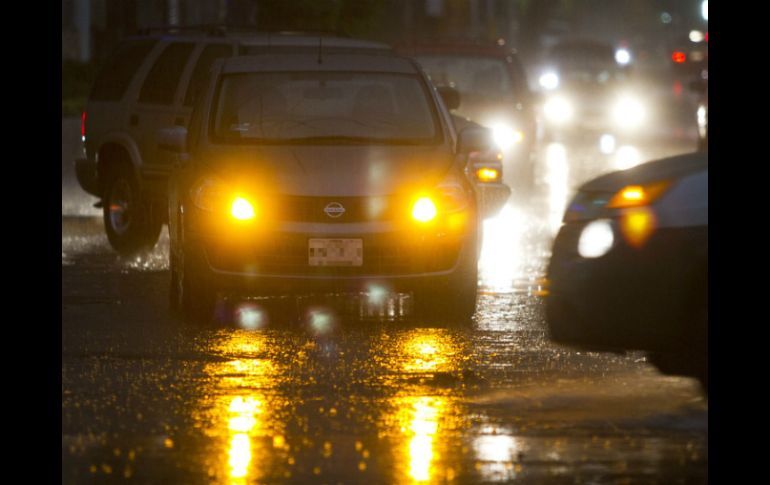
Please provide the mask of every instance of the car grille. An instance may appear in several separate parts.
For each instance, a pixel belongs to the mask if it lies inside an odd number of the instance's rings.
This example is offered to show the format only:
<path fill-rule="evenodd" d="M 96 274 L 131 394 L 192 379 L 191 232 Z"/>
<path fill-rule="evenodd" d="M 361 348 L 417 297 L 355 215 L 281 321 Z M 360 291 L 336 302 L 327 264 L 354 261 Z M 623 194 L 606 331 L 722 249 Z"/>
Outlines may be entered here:
<path fill-rule="evenodd" d="M 241 273 L 322 276 L 345 276 L 415 274 L 445 271 L 451 269 L 457 261 L 461 245 L 460 240 L 407 241 L 399 240 L 393 237 L 363 237 L 363 266 L 309 266 L 308 237 L 304 235 L 282 235 L 269 237 L 270 241 L 250 248 L 237 248 L 221 245 L 212 245 L 207 248 L 207 255 L 210 265 L 218 270 Z"/>
<path fill-rule="evenodd" d="M 375 197 L 319 197 L 285 196 L 279 199 L 281 219 L 285 221 L 297 222 L 340 223 L 350 223 L 392 220 L 396 218 L 397 205 L 394 197 L 387 196 Z M 336 217 L 329 216 L 324 210 L 330 204 L 336 207 L 342 206 L 345 210 Z"/>

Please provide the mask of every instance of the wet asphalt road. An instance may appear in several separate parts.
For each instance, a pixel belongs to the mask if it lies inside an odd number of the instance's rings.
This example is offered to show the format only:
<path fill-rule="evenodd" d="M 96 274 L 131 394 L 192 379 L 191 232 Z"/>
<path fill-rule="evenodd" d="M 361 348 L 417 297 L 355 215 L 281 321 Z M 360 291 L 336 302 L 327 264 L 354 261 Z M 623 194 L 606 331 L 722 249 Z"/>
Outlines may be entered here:
<path fill-rule="evenodd" d="M 542 483 L 705 483 L 708 476 L 708 402 L 694 379 L 662 376 L 639 354 L 586 353 L 555 346 L 548 341 L 543 316 L 544 297 L 543 276 L 551 242 L 564 203 L 579 180 L 560 170 L 569 164 L 560 150 L 543 164 L 538 191 L 530 194 L 517 193 L 498 218 L 486 224 L 479 307 L 473 326 L 428 325 L 395 315 L 409 297 L 393 298 L 374 304 L 330 296 L 304 300 L 254 300 L 243 303 L 263 317 L 257 330 L 233 324 L 193 328 L 168 316 L 167 236 L 148 255 L 124 261 L 110 250 L 89 197 L 79 194 L 67 166 L 72 147 L 63 145 L 62 232 L 62 483 L 106 483 L 125 480 L 140 483 L 468 483 L 491 482 Z M 672 144 L 666 150 L 680 152 L 685 144 Z M 63 139 L 72 128 L 63 121 Z"/>

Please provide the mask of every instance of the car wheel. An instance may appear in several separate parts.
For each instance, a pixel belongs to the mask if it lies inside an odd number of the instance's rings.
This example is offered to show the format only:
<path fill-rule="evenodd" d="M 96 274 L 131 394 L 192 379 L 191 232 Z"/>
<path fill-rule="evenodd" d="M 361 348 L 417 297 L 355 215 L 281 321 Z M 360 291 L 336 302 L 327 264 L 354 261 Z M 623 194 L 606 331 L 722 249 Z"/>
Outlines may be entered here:
<path fill-rule="evenodd" d="M 103 197 L 103 216 L 105 228 L 110 245 L 121 254 L 129 255 L 144 249 L 151 249 L 158 240 L 162 226 L 162 221 L 157 217 L 153 217 L 150 211 L 142 200 L 137 181 L 133 175 L 126 168 L 120 167 L 109 175 L 105 182 Z"/>
<path fill-rule="evenodd" d="M 185 323 L 197 325 L 206 325 L 212 321 L 216 303 L 216 292 L 206 279 L 195 267 L 183 251 L 177 260 L 171 256 L 171 285 L 169 293 L 171 311 L 180 317 Z"/>
<path fill-rule="evenodd" d="M 176 317 L 180 316 L 181 305 L 180 294 L 181 296 L 180 286 L 180 281 L 178 274 L 178 272 L 173 254 L 169 254 L 169 261 L 170 276 L 169 287 L 169 309 L 172 316 Z"/>

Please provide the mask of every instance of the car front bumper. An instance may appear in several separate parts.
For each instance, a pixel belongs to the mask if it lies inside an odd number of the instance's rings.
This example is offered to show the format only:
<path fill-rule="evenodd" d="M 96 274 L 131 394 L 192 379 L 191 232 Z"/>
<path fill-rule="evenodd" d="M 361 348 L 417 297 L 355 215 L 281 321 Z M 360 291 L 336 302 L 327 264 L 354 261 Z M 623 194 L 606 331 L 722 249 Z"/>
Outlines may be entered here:
<path fill-rule="evenodd" d="M 602 257 L 590 259 L 581 257 L 577 252 L 577 244 L 581 231 L 586 223 L 567 223 L 557 235 L 548 271 L 549 293 L 546 302 L 546 315 L 551 338 L 557 342 L 595 350 L 641 350 L 666 352 L 691 345 L 694 339 L 702 339 L 706 329 L 693 307 L 707 295 L 707 250 L 708 228 L 702 227 L 657 230 L 642 247 L 633 247 L 624 242 L 616 230 L 615 246 Z"/>
<path fill-rule="evenodd" d="M 219 291 L 260 295 L 275 295 L 321 293 L 346 293 L 368 291 L 375 288 L 392 292 L 410 292 L 423 289 L 450 290 L 468 276 L 468 269 L 477 264 L 477 231 L 470 231 L 450 237 L 419 237 L 403 231 L 322 231 L 322 224 L 293 224 L 295 231 L 279 230 L 263 234 L 251 241 L 235 242 L 224 237 L 189 232 L 185 239 L 186 264 L 194 264 L 198 275 Z M 363 239 L 363 264 L 359 266 L 310 266 L 308 259 L 308 242 L 310 238 Z"/>

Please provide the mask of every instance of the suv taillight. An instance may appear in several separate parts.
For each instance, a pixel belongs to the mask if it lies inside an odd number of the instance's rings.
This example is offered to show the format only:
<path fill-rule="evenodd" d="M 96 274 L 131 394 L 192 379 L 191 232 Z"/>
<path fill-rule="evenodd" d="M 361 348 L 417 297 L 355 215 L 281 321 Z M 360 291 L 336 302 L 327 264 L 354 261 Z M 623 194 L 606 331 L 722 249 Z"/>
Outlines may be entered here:
<path fill-rule="evenodd" d="M 81 138 L 83 142 L 85 142 L 86 132 L 86 111 L 83 111 L 81 117 Z"/>

